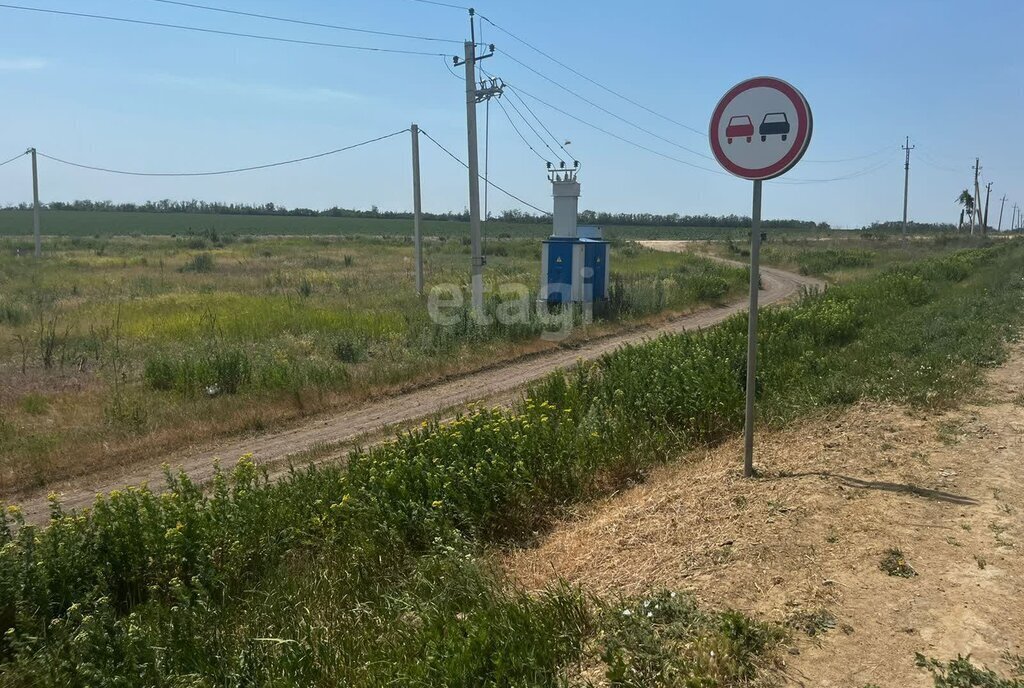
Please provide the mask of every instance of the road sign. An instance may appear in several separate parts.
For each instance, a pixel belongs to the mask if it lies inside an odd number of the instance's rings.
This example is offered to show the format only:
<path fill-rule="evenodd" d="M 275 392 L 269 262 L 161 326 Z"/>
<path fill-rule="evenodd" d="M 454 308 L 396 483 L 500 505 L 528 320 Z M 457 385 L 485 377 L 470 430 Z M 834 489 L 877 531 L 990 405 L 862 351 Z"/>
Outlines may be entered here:
<path fill-rule="evenodd" d="M 730 173 L 753 182 L 753 193 L 751 233 L 750 301 L 748 323 L 744 459 L 744 476 L 753 477 L 754 404 L 756 384 L 758 297 L 760 283 L 759 258 L 761 235 L 762 181 L 780 176 L 793 167 L 802 157 L 810 142 L 813 125 L 811 109 L 803 95 L 787 82 L 771 77 L 757 77 L 743 82 L 730 89 L 714 109 L 709 126 L 710 145 L 717 161 Z"/>
<path fill-rule="evenodd" d="M 712 116 L 709 129 L 710 144 L 716 159 L 726 170 L 735 175 L 749 180 L 765 180 L 780 176 L 793 167 L 803 155 L 811 139 L 813 120 L 811 110 L 804 96 L 787 82 L 771 77 L 757 77 L 736 85 L 720 100 Z"/>

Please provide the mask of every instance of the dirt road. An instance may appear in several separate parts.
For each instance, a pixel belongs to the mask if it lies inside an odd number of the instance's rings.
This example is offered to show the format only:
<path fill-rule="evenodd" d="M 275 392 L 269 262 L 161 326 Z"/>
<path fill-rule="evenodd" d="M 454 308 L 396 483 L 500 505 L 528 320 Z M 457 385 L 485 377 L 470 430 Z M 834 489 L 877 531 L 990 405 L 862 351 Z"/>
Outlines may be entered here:
<path fill-rule="evenodd" d="M 658 326 L 605 337 L 571 349 L 558 349 L 387 398 L 333 415 L 319 418 L 287 430 L 247 437 L 215 446 L 195 447 L 168 457 L 157 457 L 129 469 L 111 470 L 76 478 L 40 491 L 4 496 L 4 502 L 20 504 L 28 522 L 43 523 L 49 514 L 48 493 L 58 493 L 65 508 L 78 509 L 89 506 L 97 494 L 128 486 L 163 485 L 163 465 L 186 472 L 195 482 L 205 482 L 212 477 L 214 459 L 221 458 L 226 465 L 249 453 L 257 463 L 280 467 L 290 459 L 301 464 L 304 454 L 339 454 L 346 443 L 379 437 L 386 429 L 410 424 L 474 401 L 506 399 L 517 390 L 557 369 L 568 367 L 580 360 L 594 359 L 623 345 L 662 334 L 711 326 L 747 308 L 745 298 L 739 302 L 681 317 Z M 771 268 L 762 268 L 761 305 L 770 305 L 791 298 L 803 287 L 823 287 L 822 281 Z M 690 250 L 685 241 L 644 241 L 644 245 L 661 250 L 683 252 Z"/>

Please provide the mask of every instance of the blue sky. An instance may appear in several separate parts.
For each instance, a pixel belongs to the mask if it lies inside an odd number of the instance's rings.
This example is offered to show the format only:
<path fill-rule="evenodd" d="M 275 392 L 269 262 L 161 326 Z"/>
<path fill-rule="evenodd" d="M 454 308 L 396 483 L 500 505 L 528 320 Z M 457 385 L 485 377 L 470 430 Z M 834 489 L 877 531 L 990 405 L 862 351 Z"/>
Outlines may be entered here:
<path fill-rule="evenodd" d="M 993 182 L 993 225 L 1001 195 L 1024 204 L 1024 144 L 1019 133 L 1024 105 L 1024 53 L 1016 36 L 1024 22 L 1024 2 L 911 0 L 729 2 L 569 0 L 480 0 L 477 11 L 591 78 L 701 132 L 718 98 L 736 82 L 761 73 L 781 77 L 803 90 L 815 114 L 814 138 L 804 160 L 783 179 L 853 178 L 819 183 L 768 183 L 765 190 L 765 217 L 799 217 L 850 226 L 899 217 L 902 211 L 902 141 L 912 137 L 911 219 L 952 222 L 958 213 L 952 199 L 971 182 L 974 156 L 982 157 L 983 182 Z M 450 73 L 441 57 L 383 54 L 274 43 L 0 9 L 0 161 L 30 146 L 57 157 L 100 166 L 149 171 L 197 171 L 257 164 L 320 152 L 404 128 L 414 121 L 461 157 L 465 156 L 464 84 Z M 40 161 L 42 200 L 192 198 L 314 207 L 411 208 L 408 135 L 301 165 L 223 177 L 183 179 L 119 177 Z M 539 117 L 582 163 L 583 207 L 614 211 L 749 214 L 750 183 L 661 158 L 585 126 L 524 96 Z M 718 166 L 673 144 L 709 155 L 706 138 L 613 96 L 485 24 L 483 40 L 496 42 L 499 53 L 484 66 L 513 85 L 610 132 L 704 168 Z M 469 34 L 465 11 L 408 0 L 196 0 L 202 4 L 380 30 L 463 40 Z M 450 53 L 461 52 L 461 45 L 387 38 L 217 14 L 145 0 L 21 0 L 20 4 L 311 40 Z M 491 105 L 490 172 L 494 181 L 544 209 L 551 204 L 542 163 L 513 132 L 498 106 Z M 424 206 L 430 210 L 461 209 L 467 205 L 465 169 L 423 141 Z M 0 204 L 30 200 L 27 159 L 0 168 Z M 503 55 L 502 50 L 660 138 L 655 138 L 579 100 Z M 491 190 L 491 210 L 519 206 Z"/>

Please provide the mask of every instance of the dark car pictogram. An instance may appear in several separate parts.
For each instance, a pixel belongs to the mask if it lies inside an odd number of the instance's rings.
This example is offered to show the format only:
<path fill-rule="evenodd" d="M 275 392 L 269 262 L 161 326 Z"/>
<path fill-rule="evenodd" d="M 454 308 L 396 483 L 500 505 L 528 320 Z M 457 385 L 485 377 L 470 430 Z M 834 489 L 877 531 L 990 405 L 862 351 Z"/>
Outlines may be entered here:
<path fill-rule="evenodd" d="M 754 132 L 754 127 L 750 116 L 746 115 L 736 116 L 731 117 L 726 128 L 727 143 L 731 144 L 734 138 L 745 138 L 748 143 L 751 142 Z"/>
<path fill-rule="evenodd" d="M 790 130 L 790 125 L 786 114 L 781 112 L 767 113 L 759 127 L 759 133 L 762 142 L 766 141 L 767 137 L 771 135 L 781 135 L 782 141 L 786 141 Z"/>

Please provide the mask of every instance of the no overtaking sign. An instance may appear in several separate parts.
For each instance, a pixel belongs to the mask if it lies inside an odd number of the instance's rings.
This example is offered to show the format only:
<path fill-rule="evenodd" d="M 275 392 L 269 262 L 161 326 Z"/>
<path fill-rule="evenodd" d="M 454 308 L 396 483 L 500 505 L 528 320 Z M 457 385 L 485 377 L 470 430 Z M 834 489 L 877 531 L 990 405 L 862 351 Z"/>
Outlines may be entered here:
<path fill-rule="evenodd" d="M 714 109 L 709 126 L 709 142 L 715 157 L 725 170 L 739 177 L 753 181 L 753 194 L 751 234 L 750 304 L 748 323 L 748 349 L 747 353 L 744 476 L 753 477 L 754 398 L 756 382 L 758 289 L 760 285 L 759 262 L 762 182 L 782 175 L 799 162 L 810 143 L 813 126 L 811 109 L 803 95 L 787 82 L 771 77 L 757 77 L 740 83 L 729 90 Z"/>
<path fill-rule="evenodd" d="M 813 123 L 810 107 L 801 93 L 785 81 L 769 77 L 759 77 L 737 84 L 720 100 L 711 119 L 709 134 L 712 151 L 721 166 L 734 175 L 751 180 L 766 180 L 782 175 L 796 164 L 804 154 L 811 138 Z"/>

